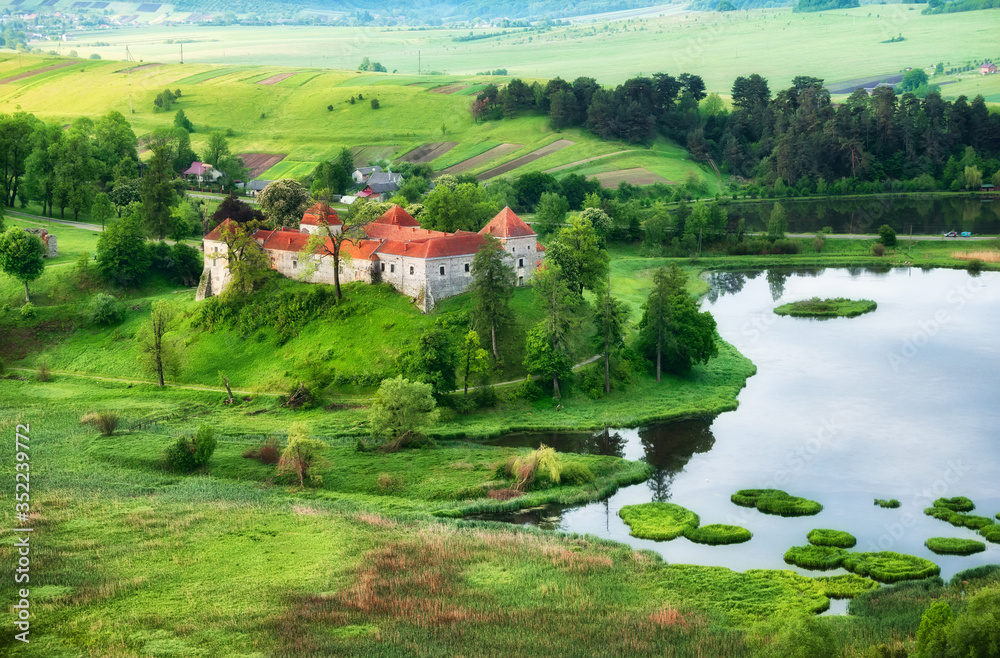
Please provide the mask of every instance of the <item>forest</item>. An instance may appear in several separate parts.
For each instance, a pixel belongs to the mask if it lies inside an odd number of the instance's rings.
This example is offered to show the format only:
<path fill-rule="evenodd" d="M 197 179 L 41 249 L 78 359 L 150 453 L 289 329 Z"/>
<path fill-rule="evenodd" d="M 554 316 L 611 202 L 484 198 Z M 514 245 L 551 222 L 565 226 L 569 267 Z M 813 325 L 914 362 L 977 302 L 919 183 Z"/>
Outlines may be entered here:
<path fill-rule="evenodd" d="M 616 139 L 645 145 L 662 136 L 685 145 L 694 158 L 724 173 L 771 187 L 778 181 L 814 192 L 843 179 L 874 182 L 921 179 L 923 187 L 953 189 L 969 188 L 978 173 L 980 178 L 992 176 L 1000 167 L 1000 115 L 990 112 L 983 97 L 946 100 L 936 91 L 928 91 L 923 99 L 910 92 L 900 94 L 891 86 L 876 87 L 871 94 L 859 88 L 842 103 L 834 104 L 821 78 L 796 76 L 791 87 L 773 94 L 766 79 L 756 74 L 738 77 L 733 83 L 731 112 L 717 94 L 706 96 L 703 82 L 698 75 L 657 73 L 649 77 L 635 77 L 612 89 L 602 87 L 592 78 L 581 77 L 570 83 L 559 78 L 529 86 L 517 78 L 501 89 L 491 84 L 479 94 L 471 109 L 476 120 L 498 120 L 524 112 L 546 113 L 554 130 L 580 125 L 603 139 Z"/>

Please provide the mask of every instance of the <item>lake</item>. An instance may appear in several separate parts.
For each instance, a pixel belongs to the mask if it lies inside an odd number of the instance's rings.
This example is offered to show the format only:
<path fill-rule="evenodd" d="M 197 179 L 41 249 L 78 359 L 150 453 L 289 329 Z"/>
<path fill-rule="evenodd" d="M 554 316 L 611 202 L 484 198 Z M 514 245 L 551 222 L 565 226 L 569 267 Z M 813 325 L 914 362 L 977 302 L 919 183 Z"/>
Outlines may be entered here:
<path fill-rule="evenodd" d="M 779 200 L 786 211 L 788 231 L 792 233 L 815 233 L 828 226 L 836 233 L 855 234 L 874 234 L 882 224 L 889 224 L 902 236 L 909 234 L 941 234 L 951 231 L 967 231 L 977 235 L 995 235 L 1000 232 L 1000 201 L 988 201 L 963 196 L 923 197 L 886 195 L 882 196 L 844 199 L 826 198 L 811 200 Z M 737 200 L 728 206 L 730 220 L 733 224 L 743 217 L 748 231 L 765 231 L 775 202 L 741 203 Z"/>
<path fill-rule="evenodd" d="M 757 364 L 758 372 L 740 394 L 738 410 L 707 419 L 585 434 L 512 435 L 494 442 L 505 445 L 554 445 L 558 450 L 619 455 L 629 459 L 645 459 L 656 467 L 656 475 L 644 483 L 623 488 L 607 500 L 567 509 L 544 508 L 506 516 L 504 520 L 578 533 L 589 533 L 659 552 L 669 562 L 748 568 L 791 568 L 781 559 L 788 547 L 806 544 L 806 533 L 815 527 L 850 531 L 859 539 L 855 550 L 890 550 L 925 557 L 940 565 L 944 579 L 967 567 L 1000 562 L 1000 545 L 987 543 L 987 552 L 967 557 L 935 555 L 922 545 L 928 537 L 982 538 L 973 531 L 927 517 L 922 512 L 936 497 L 967 495 L 978 505 L 973 513 L 992 517 L 1000 511 L 1000 272 L 971 276 L 964 271 L 905 268 L 882 271 L 834 269 L 809 272 L 714 273 L 708 276 L 713 288 L 702 304 L 716 318 L 720 335 Z M 695 544 L 684 538 L 661 542 L 632 538 L 617 513 L 621 506 L 652 501 L 671 501 L 699 513 L 702 524 L 727 523 L 745 526 L 755 534 L 746 544 L 713 547 Z M 731 504 L 730 495 L 742 488 L 777 488 L 821 502 L 825 509 L 817 516 L 788 518 L 767 515 Z M 879 309 L 857 318 L 821 320 L 775 316 L 774 306 L 816 296 L 873 299 Z M 874 507 L 874 498 L 898 498 L 903 504 L 898 510 Z"/>

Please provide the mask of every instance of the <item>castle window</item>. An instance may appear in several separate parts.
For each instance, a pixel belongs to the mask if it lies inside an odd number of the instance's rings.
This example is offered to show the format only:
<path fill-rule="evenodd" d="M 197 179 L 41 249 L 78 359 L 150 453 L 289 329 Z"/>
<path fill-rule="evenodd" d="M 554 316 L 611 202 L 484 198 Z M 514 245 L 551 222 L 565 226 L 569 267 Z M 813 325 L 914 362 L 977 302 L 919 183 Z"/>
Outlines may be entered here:
<path fill-rule="evenodd" d="M 445 275 L 445 266 L 441 265 L 443 266 L 440 266 L 440 275 L 443 276 Z"/>
<path fill-rule="evenodd" d="M 385 270 L 385 263 L 380 263 L 380 269 L 383 273 Z"/>
<path fill-rule="evenodd" d="M 470 272 L 470 265 L 469 263 L 465 263 L 464 267 L 464 271 L 467 273 Z"/>
<path fill-rule="evenodd" d="M 524 267 L 524 262 L 523 258 L 522 258 L 518 260 L 518 267 Z"/>
<path fill-rule="evenodd" d="M 394 271 L 394 264 L 390 264 L 390 273 L 393 273 Z"/>
<path fill-rule="evenodd" d="M 297 261 L 295 260 L 292 261 L 293 268 L 297 268 Z"/>
<path fill-rule="evenodd" d="M 524 277 L 523 276 L 519 276 L 518 279 L 518 286 L 523 286 L 524 281 Z"/>
<path fill-rule="evenodd" d="M 409 274 L 412 275 L 414 274 L 414 267 L 411 265 L 409 268 Z"/>

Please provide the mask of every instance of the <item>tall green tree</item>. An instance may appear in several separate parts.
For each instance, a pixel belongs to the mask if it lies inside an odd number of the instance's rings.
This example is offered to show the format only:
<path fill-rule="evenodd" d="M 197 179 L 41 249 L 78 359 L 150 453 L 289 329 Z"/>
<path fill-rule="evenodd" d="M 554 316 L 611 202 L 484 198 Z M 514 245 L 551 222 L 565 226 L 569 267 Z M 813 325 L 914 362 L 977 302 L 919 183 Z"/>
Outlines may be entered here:
<path fill-rule="evenodd" d="M 768 237 L 772 239 L 781 239 L 785 237 L 785 233 L 787 229 L 787 222 L 785 210 L 781 204 L 776 202 L 773 207 L 768 223 Z"/>
<path fill-rule="evenodd" d="M 98 178 L 106 184 L 114 179 L 114 169 L 122 169 L 124 160 L 132 167 L 138 166 L 138 139 L 126 117 L 117 111 L 111 111 L 99 118 L 94 125 L 94 156 L 98 162 Z"/>
<path fill-rule="evenodd" d="M 75 124 L 55 146 L 55 156 L 54 171 L 55 181 L 54 198 L 61 211 L 62 217 L 67 206 L 74 212 L 74 220 L 79 220 L 79 213 L 90 208 L 96 192 L 94 183 L 98 168 L 98 164 L 93 154 L 93 143 L 87 124 L 80 126 Z"/>
<path fill-rule="evenodd" d="M 463 377 L 464 395 L 468 395 L 470 378 L 487 373 L 489 365 L 489 353 L 481 348 L 479 334 L 474 330 L 470 330 L 465 334 L 462 345 L 461 364 Z"/>
<path fill-rule="evenodd" d="M 204 162 L 210 164 L 214 167 L 218 168 L 220 161 L 231 154 L 228 139 L 224 133 L 220 131 L 212 131 L 208 137 L 208 143 L 205 149 L 204 156 Z"/>
<path fill-rule="evenodd" d="M 42 203 L 42 213 L 52 216 L 56 189 L 58 185 L 58 180 L 56 174 L 56 163 L 60 149 L 59 142 L 63 138 L 64 132 L 61 126 L 56 124 L 42 124 L 36 128 L 33 134 L 33 149 L 27 161 L 26 167 L 25 186 L 31 198 Z"/>
<path fill-rule="evenodd" d="M 257 198 L 258 205 L 271 222 L 278 226 L 297 226 L 309 204 L 309 193 L 303 185 L 294 179 L 286 178 L 271 182 L 261 191 Z"/>
<path fill-rule="evenodd" d="M 105 222 L 114 215 L 114 209 L 108 194 L 102 192 L 97 194 L 91 208 L 90 214 L 93 221 L 100 221 L 103 231 Z"/>
<path fill-rule="evenodd" d="M 491 234 L 487 234 L 482 245 L 474 258 L 470 269 L 473 279 L 470 289 L 473 302 L 473 311 L 471 315 L 472 326 L 480 335 L 489 337 L 494 360 L 499 361 L 498 339 L 507 335 L 514 325 L 514 317 L 510 305 L 516 283 L 516 277 L 511 256 L 505 252 L 498 239 Z"/>
<path fill-rule="evenodd" d="M 108 226 L 99 236 L 96 253 L 98 269 L 103 278 L 117 285 L 130 287 L 139 285 L 147 277 L 151 261 L 151 257 L 146 241 L 139 213 L 133 212 Z"/>
<path fill-rule="evenodd" d="M 339 231 L 329 225 L 325 217 L 320 218 L 317 231 L 311 235 L 301 252 L 301 259 L 308 264 L 301 277 L 306 278 L 315 272 L 321 258 L 329 255 L 333 260 L 335 294 L 340 301 L 343 297 L 340 282 L 340 268 L 350 263 L 350 255 L 344 252 L 343 247 L 345 243 L 356 245 L 366 237 L 365 227 L 379 217 L 382 213 L 365 212 L 361 210 L 348 214 L 339 227 Z M 360 209 L 364 208 L 364 204 L 354 204 Z"/>
<path fill-rule="evenodd" d="M 222 294 L 229 296 L 250 295 L 262 285 L 270 268 L 270 260 L 254 239 L 253 234 L 257 227 L 257 221 L 251 221 L 246 224 L 230 224 L 228 229 L 221 231 L 221 237 L 226 247 L 226 257 L 230 280 Z"/>
<path fill-rule="evenodd" d="M 559 266 L 565 277 L 566 284 L 577 294 L 582 295 L 584 289 L 595 291 L 603 286 L 608 273 L 609 257 L 606 250 L 601 248 L 600 239 L 589 219 L 582 216 L 569 219 L 569 226 L 559 231 L 557 239 L 549 248 L 549 258 Z"/>
<path fill-rule="evenodd" d="M 36 235 L 28 233 L 19 227 L 12 227 L 0 235 L 0 270 L 22 282 L 25 290 L 25 302 L 30 302 L 28 283 L 40 277 L 44 270 L 44 263 L 43 259 L 45 251 L 43 243 Z"/>
<path fill-rule="evenodd" d="M 373 437 L 389 441 L 393 447 L 402 447 L 421 437 L 426 427 L 433 423 L 437 416 L 436 403 L 430 383 L 412 382 L 400 375 L 395 378 L 383 380 L 369 408 L 368 427 Z"/>
<path fill-rule="evenodd" d="M 136 336 L 136 343 L 140 356 L 140 362 L 147 371 L 157 375 L 159 388 L 165 385 L 164 372 L 176 373 L 179 368 L 179 361 L 176 346 L 170 341 L 165 336 L 176 312 L 169 302 L 162 300 L 157 300 L 152 302 L 149 322 L 143 324 Z"/>
<path fill-rule="evenodd" d="M 565 222 L 569 208 L 569 203 L 566 198 L 555 192 L 544 192 L 540 196 L 537 208 L 536 217 L 537 232 L 542 235 L 548 235 L 559 230 Z"/>
<path fill-rule="evenodd" d="M 623 302 L 611 296 L 610 281 L 608 281 L 603 293 L 597 301 L 594 320 L 597 331 L 595 338 L 598 348 L 602 350 L 605 373 L 605 393 L 610 393 L 611 388 L 610 373 L 611 355 L 623 347 L 628 313 L 628 308 Z"/>
<path fill-rule="evenodd" d="M 446 185 L 438 185 L 427 197 L 424 203 L 424 214 L 421 218 L 421 226 L 428 229 L 452 232 L 460 230 L 477 231 L 481 229 L 492 215 L 499 211 L 483 188 L 475 183 L 459 183 L 453 189 Z"/>
<path fill-rule="evenodd" d="M 4 204 L 12 207 L 18 196 L 23 177 L 27 170 L 27 162 L 33 150 L 33 133 L 41 123 L 34 115 L 24 112 L 18 112 L 12 115 L 0 115 L 0 172 L 2 172 L 2 183 L 5 194 Z"/>
<path fill-rule="evenodd" d="M 154 133 L 148 141 L 148 146 L 152 154 L 148 161 L 142 176 L 140 192 L 144 225 L 149 235 L 161 240 L 171 233 L 173 226 L 173 216 L 171 210 L 178 200 L 173 183 L 173 162 L 175 154 L 176 141 L 172 130 L 162 130 Z"/>
<path fill-rule="evenodd" d="M 433 388 L 435 395 L 441 395 L 457 389 L 456 371 L 458 367 L 458 355 L 450 333 L 441 327 L 434 327 L 421 334 L 416 344 L 400 356 L 400 370 L 412 381 L 418 381 L 430 384 Z"/>
<path fill-rule="evenodd" d="M 524 361 L 528 373 L 552 377 L 554 399 L 561 399 L 560 380 L 572 371 L 572 332 L 578 325 L 578 312 L 582 299 L 567 286 L 557 265 L 549 264 L 545 269 L 535 275 L 534 286 L 540 303 L 544 310 L 544 318 L 528 333 Z"/>
<path fill-rule="evenodd" d="M 660 268 L 654 275 L 652 288 L 646 302 L 643 306 L 643 315 L 639 325 L 639 347 L 648 356 L 654 358 L 656 373 L 656 381 L 661 382 L 663 352 L 671 346 L 671 332 L 672 310 L 670 302 L 672 296 L 684 293 L 684 276 L 674 262 L 670 269 Z"/>
<path fill-rule="evenodd" d="M 669 269 L 663 267 L 654 274 L 653 286 L 644 308 L 644 313 L 639 325 L 639 337 L 638 346 L 645 356 L 655 363 L 657 382 L 661 381 L 662 370 L 680 374 L 688 372 L 695 363 L 706 362 L 717 354 L 715 321 L 708 312 L 699 312 L 696 300 L 686 292 L 686 276 L 674 262 Z"/>

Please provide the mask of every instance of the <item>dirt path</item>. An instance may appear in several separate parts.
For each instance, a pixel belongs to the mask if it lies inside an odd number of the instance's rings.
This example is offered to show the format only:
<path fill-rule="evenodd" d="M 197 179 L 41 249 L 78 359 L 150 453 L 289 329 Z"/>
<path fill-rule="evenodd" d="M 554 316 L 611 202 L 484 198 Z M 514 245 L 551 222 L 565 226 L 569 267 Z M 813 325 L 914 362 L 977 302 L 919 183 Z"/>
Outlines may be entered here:
<path fill-rule="evenodd" d="M 420 164 L 429 162 L 446 153 L 458 145 L 458 142 L 438 142 L 425 144 L 414 149 L 399 158 L 399 161 Z"/>
<path fill-rule="evenodd" d="M 605 158 L 627 153 L 638 152 L 637 148 L 629 150 L 624 150 L 603 155 L 595 156 L 545 170 L 543 173 L 552 173 Z"/>
<path fill-rule="evenodd" d="M 6 78 L 0 79 L 0 84 L 7 84 L 35 76 L 42 73 L 81 63 L 74 61 L 66 61 L 25 72 L 12 76 Z"/>
<path fill-rule="evenodd" d="M 490 161 L 522 148 L 522 144 L 504 143 L 490 149 L 482 153 L 442 170 L 439 174 L 458 174 L 478 167 Z"/>
<path fill-rule="evenodd" d="M 574 144 L 572 140 L 562 139 L 551 143 L 516 159 L 499 166 L 477 176 L 477 180 L 482 181 L 504 174 Z"/>
<path fill-rule="evenodd" d="M 50 370 L 50 375 L 66 376 L 103 381 L 145 385 L 157 385 L 155 381 L 120 378 L 113 378 L 84 374 Z M 215 387 L 188 385 L 170 384 L 166 384 L 164 388 L 171 388 L 213 392 L 226 393 L 225 387 Z M 263 391 L 249 391 L 232 389 L 233 394 L 248 395 L 260 395 L 277 396 L 284 395 L 284 393 L 279 393 Z M 7 370 L 34 373 L 38 373 L 37 369 L 11 367 Z"/>
<path fill-rule="evenodd" d="M 263 80 L 257 82 L 256 84 L 267 85 L 274 85 L 282 81 L 291 77 L 298 72 L 289 72 L 287 73 L 283 73 L 277 74 Z"/>

